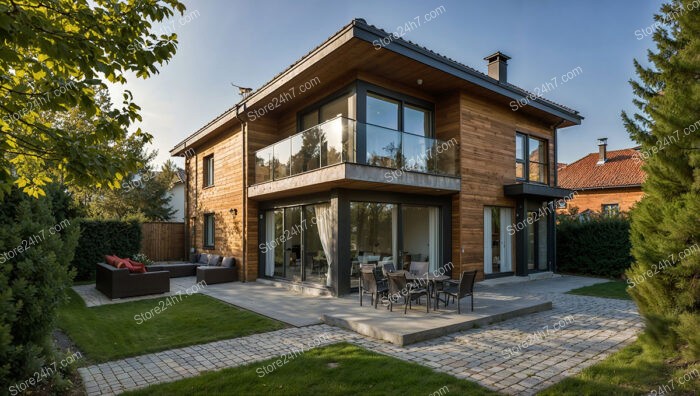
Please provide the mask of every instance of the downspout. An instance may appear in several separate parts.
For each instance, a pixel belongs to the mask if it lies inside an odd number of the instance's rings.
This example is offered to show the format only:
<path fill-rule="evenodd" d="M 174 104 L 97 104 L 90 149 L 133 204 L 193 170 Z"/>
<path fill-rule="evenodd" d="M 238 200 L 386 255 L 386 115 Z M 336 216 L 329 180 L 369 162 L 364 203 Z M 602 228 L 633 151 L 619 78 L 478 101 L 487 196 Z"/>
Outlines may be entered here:
<path fill-rule="evenodd" d="M 192 247 L 191 236 L 191 232 L 189 224 L 190 220 L 189 211 L 188 193 L 189 187 L 189 160 L 186 154 L 184 156 L 185 175 L 185 179 L 183 182 L 185 186 L 185 200 L 186 204 L 184 209 L 185 213 L 184 215 L 185 227 L 186 251 L 186 256 L 189 260 L 190 256 Z M 185 140 L 184 147 L 184 152 L 187 153 L 187 144 Z"/>
<path fill-rule="evenodd" d="M 242 164 L 243 168 L 242 173 L 243 184 L 242 205 L 241 211 L 243 228 L 242 226 L 242 265 L 244 265 L 243 270 L 243 282 L 247 282 L 247 270 L 249 264 L 247 258 L 247 234 L 248 226 L 247 222 L 248 218 L 247 213 L 248 212 L 247 201 L 248 172 L 247 165 L 248 150 L 247 137 L 247 122 L 240 116 L 241 114 L 240 109 L 242 104 L 245 112 L 245 106 L 242 102 L 236 105 L 235 117 L 241 122 L 242 155 Z"/>

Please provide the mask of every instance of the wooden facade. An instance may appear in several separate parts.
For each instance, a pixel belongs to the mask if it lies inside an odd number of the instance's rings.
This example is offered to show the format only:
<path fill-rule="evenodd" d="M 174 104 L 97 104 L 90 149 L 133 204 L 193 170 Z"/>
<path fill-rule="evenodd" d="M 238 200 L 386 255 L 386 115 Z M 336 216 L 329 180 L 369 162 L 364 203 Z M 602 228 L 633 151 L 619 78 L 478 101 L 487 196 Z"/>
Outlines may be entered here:
<path fill-rule="evenodd" d="M 525 199 L 506 195 L 504 186 L 518 183 L 515 172 L 515 136 L 518 131 L 547 141 L 549 172 L 548 187 L 556 187 L 556 129 L 580 123 L 581 117 L 568 109 L 537 101 L 516 111 L 510 109 L 508 95 L 524 95 L 485 76 L 471 77 L 468 70 L 397 40 L 385 48 L 376 50 L 369 38 L 377 29 L 354 21 L 280 75 L 177 146 L 171 153 L 186 156 L 187 186 L 187 240 L 191 250 L 234 256 L 242 265 L 238 278 L 253 282 L 260 276 L 261 208 L 281 207 L 287 202 L 302 202 L 305 196 L 327 196 L 343 222 L 345 198 L 365 194 L 397 200 L 415 194 L 414 202 L 429 202 L 432 194 L 448 206 L 449 221 L 443 220 L 450 228 L 443 233 L 448 251 L 443 255 L 454 263 L 453 277 L 466 270 L 480 269 L 479 279 L 483 279 L 484 257 L 484 207 L 490 206 L 515 208 Z M 434 106 L 435 137 L 444 140 L 456 139 L 459 152 L 459 191 L 407 187 L 387 182 L 365 181 L 319 182 L 265 196 L 248 196 L 248 189 L 255 184 L 255 152 L 299 132 L 299 115 L 302 110 L 353 84 L 367 84 L 430 103 Z M 204 214 L 215 214 L 214 248 L 203 246 Z M 214 154 L 214 186 L 203 187 L 204 157 Z M 294 90 L 294 97 L 278 106 L 270 106 L 279 95 Z M 299 88 L 309 81 L 319 82 L 302 93 Z M 339 225 L 335 235 L 346 237 L 345 225 Z M 349 245 L 348 241 L 335 241 L 340 250 Z M 347 260 L 347 255 L 341 251 L 336 258 Z M 545 196 L 537 196 L 538 202 L 547 200 Z M 334 290 L 347 292 L 347 286 Z M 342 276 L 333 282 L 343 282 Z"/>

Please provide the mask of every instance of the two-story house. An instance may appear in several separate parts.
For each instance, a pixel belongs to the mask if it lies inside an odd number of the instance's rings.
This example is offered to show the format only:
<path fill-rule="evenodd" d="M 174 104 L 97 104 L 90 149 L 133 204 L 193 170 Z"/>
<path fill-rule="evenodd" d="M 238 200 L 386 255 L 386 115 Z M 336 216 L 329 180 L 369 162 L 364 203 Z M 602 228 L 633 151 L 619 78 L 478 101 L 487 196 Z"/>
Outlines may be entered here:
<path fill-rule="evenodd" d="M 456 278 L 461 271 L 477 269 L 479 278 L 524 274 L 555 269 L 554 216 L 538 216 L 541 207 L 570 193 L 557 186 L 557 129 L 579 124 L 583 118 L 576 111 L 534 96 L 507 82 L 507 56 L 499 52 L 487 57 L 487 75 L 356 19 L 257 90 L 177 145 L 170 154 L 186 157 L 187 187 L 186 219 L 192 251 L 233 255 L 242 264 L 240 278 L 247 281 L 266 278 L 329 290 L 336 295 L 349 294 L 358 284 L 360 263 L 391 263 L 400 268 L 413 261 L 428 262 L 430 270 L 447 270 Z"/>

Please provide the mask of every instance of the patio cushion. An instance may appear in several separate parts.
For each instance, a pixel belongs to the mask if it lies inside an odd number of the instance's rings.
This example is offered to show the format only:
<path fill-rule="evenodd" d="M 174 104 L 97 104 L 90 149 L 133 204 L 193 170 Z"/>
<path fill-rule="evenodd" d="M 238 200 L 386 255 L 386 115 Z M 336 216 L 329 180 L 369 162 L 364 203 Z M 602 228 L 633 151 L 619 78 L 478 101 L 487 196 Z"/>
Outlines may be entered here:
<path fill-rule="evenodd" d="M 146 271 L 145 266 L 142 266 L 134 265 L 128 260 L 122 260 L 122 261 L 130 273 L 146 273 Z"/>
<path fill-rule="evenodd" d="M 201 253 L 199 256 L 199 258 L 198 263 L 207 265 L 209 262 L 209 254 L 205 253 Z"/>
<path fill-rule="evenodd" d="M 219 255 L 212 254 L 210 255 L 209 256 L 209 260 L 208 265 L 211 266 L 219 266 L 220 264 L 221 256 Z"/>
<path fill-rule="evenodd" d="M 143 263 L 135 261 L 129 258 L 125 259 L 134 266 L 146 266 Z"/>
<path fill-rule="evenodd" d="M 116 266 L 119 259 L 119 257 L 112 255 L 105 255 L 104 257 L 107 264 L 114 266 Z"/>
<path fill-rule="evenodd" d="M 235 266 L 235 259 L 232 257 L 224 257 L 222 261 L 221 266 L 224 267 L 231 268 Z"/>

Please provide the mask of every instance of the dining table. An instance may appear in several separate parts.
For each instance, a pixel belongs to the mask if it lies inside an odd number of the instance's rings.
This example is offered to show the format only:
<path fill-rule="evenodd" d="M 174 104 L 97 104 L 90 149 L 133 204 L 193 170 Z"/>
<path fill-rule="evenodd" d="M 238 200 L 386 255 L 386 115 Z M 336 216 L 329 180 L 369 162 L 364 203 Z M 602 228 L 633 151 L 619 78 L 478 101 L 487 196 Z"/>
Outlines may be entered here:
<path fill-rule="evenodd" d="M 412 273 L 409 271 L 404 271 L 407 280 L 412 282 L 421 284 L 422 283 L 426 284 L 428 288 L 428 292 L 434 297 L 435 305 L 434 310 L 438 310 L 439 306 L 439 301 L 445 302 L 445 300 L 440 300 L 437 291 L 437 283 L 452 279 L 447 275 L 440 275 L 434 274 L 429 272 L 421 275 L 420 274 Z"/>

